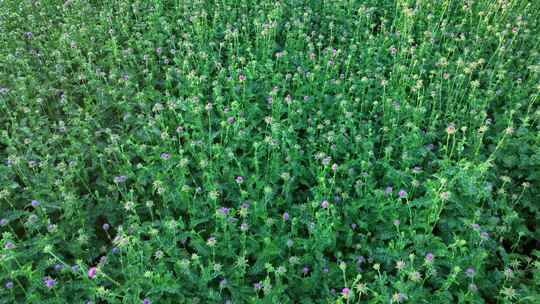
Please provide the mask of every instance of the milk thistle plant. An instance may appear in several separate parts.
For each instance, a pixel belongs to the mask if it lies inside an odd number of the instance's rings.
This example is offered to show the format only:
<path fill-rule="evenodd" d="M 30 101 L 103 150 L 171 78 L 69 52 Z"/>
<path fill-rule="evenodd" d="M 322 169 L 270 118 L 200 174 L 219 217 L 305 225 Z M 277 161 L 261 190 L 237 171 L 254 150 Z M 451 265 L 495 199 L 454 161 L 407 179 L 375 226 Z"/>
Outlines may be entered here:
<path fill-rule="evenodd" d="M 540 106 L 540 1 L 485 0 L 449 1 L 424 0 L 246 1 L 160 1 L 2 0 L 0 10 L 0 303 L 532 303 L 540 303 Z"/>

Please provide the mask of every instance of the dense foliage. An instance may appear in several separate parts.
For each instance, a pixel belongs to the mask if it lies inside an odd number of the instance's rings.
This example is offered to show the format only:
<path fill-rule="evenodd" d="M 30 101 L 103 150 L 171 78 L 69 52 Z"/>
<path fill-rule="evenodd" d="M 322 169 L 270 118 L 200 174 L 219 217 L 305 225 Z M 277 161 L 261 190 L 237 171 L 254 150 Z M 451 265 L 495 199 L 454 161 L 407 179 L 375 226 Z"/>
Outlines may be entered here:
<path fill-rule="evenodd" d="M 72 0 L 1 0 L 0 9 L 0 303 L 516 303 L 540 303 L 540 138 L 538 96 L 540 92 L 540 2 L 503 0 L 426 0 L 242 1 L 122 0 L 114 1 Z"/>

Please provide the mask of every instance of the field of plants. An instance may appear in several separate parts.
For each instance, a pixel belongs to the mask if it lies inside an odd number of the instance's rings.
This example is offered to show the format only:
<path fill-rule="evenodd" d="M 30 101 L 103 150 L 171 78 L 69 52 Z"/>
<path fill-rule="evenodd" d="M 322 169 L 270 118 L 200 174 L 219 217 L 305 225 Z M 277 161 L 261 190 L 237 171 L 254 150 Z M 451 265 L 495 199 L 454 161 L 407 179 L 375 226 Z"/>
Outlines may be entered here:
<path fill-rule="evenodd" d="M 140 303 L 145 304 L 204 303 L 540 303 L 540 1 L 512 0 L 149 0 L 0 0 L 0 303 Z"/>

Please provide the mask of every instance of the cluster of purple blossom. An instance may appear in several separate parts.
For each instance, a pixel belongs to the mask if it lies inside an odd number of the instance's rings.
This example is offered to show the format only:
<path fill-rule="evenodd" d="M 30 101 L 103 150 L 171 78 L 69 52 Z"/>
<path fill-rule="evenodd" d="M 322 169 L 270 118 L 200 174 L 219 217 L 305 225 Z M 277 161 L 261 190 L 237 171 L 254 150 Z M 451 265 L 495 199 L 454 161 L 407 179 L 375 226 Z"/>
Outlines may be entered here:
<path fill-rule="evenodd" d="M 398 193 L 398 197 L 401 198 L 406 198 L 408 194 L 407 193 L 404 189 L 400 189 Z M 384 192 L 387 196 L 392 194 L 394 190 L 393 191 L 393 187 L 389 186 L 387 187 L 386 187 Z"/>

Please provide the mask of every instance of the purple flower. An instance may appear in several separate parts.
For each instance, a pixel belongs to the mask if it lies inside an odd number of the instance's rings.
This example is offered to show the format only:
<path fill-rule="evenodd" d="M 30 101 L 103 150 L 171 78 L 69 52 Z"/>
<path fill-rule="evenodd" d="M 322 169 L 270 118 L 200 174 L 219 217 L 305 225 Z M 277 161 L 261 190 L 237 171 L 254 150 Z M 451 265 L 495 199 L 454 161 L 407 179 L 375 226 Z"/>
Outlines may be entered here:
<path fill-rule="evenodd" d="M 151 304 L 151 302 L 149 298 L 144 298 L 143 303 L 144 304 Z"/>
<path fill-rule="evenodd" d="M 31 203 L 32 207 L 36 208 L 36 207 L 40 205 L 40 202 L 37 200 L 32 200 Z"/>
<path fill-rule="evenodd" d="M 46 287 L 50 289 L 53 288 L 56 283 L 57 282 L 53 279 L 49 277 L 45 277 L 44 280 L 44 284 L 45 282 Z"/>
<path fill-rule="evenodd" d="M 325 209 L 329 206 L 329 202 L 327 200 L 323 200 L 321 203 L 321 208 Z"/>
<path fill-rule="evenodd" d="M 61 270 L 63 267 L 63 265 L 61 264 L 55 264 L 54 269 L 57 271 Z"/>
<path fill-rule="evenodd" d="M 6 281 L 5 288 L 7 289 L 11 289 L 15 286 L 14 285 L 12 281 L 8 281 L 7 283 Z"/>
<path fill-rule="evenodd" d="M 168 160 L 170 158 L 170 154 L 165 152 L 164 152 L 160 154 L 160 157 L 164 160 Z"/>
<path fill-rule="evenodd" d="M 395 219 L 393 222 L 393 223 L 395 226 L 399 226 L 400 224 L 400 220 L 399 219 Z"/>
<path fill-rule="evenodd" d="M 238 184 L 242 184 L 244 180 L 245 179 L 241 176 L 237 176 L 235 179 L 235 180 Z"/>
<path fill-rule="evenodd" d="M 468 277 L 472 277 L 474 276 L 476 272 L 474 268 L 470 267 L 468 268 L 467 268 L 465 272 Z"/>
<path fill-rule="evenodd" d="M 400 198 L 405 198 L 407 196 L 407 192 L 403 189 L 401 189 L 398 194 Z"/>
<path fill-rule="evenodd" d="M 111 251 L 113 254 L 116 254 L 121 250 L 117 247 L 113 247 Z"/>
<path fill-rule="evenodd" d="M 302 271 L 304 275 L 307 275 L 308 274 L 310 269 L 308 268 L 310 267 L 304 266 L 303 270 Z"/>
<path fill-rule="evenodd" d="M 393 192 L 393 188 L 391 186 L 387 186 L 389 187 L 386 187 L 385 191 L 385 195 L 388 195 L 392 193 Z"/>
<path fill-rule="evenodd" d="M 323 268 L 323 273 L 328 273 L 329 271 L 330 270 L 326 267 Z"/>
<path fill-rule="evenodd" d="M 126 181 L 127 179 L 127 177 L 123 175 L 119 176 L 114 177 L 114 182 L 117 183 L 122 183 Z"/>
<path fill-rule="evenodd" d="M 218 212 L 225 216 L 226 215 L 229 213 L 229 208 L 224 207 L 220 207 L 222 208 L 218 209 Z"/>
<path fill-rule="evenodd" d="M 102 226 L 102 228 L 104 231 L 108 231 L 110 229 L 110 225 L 108 223 L 104 223 Z"/>
<path fill-rule="evenodd" d="M 332 158 L 330 157 L 326 157 L 322 160 L 322 164 L 324 165 L 328 165 L 330 162 Z"/>
<path fill-rule="evenodd" d="M 246 76 L 242 74 L 240 75 L 239 76 L 239 80 L 240 82 L 244 82 L 246 80 Z"/>
<path fill-rule="evenodd" d="M 214 246 L 215 245 L 217 241 L 215 237 L 209 237 L 207 240 L 207 245 L 212 246 Z"/>
<path fill-rule="evenodd" d="M 286 244 L 288 248 L 292 247 L 293 243 L 294 242 L 290 239 L 288 239 Z"/>
<path fill-rule="evenodd" d="M 4 246 L 4 248 L 8 250 L 11 249 L 15 248 L 15 244 L 13 242 L 9 241 L 7 241 Z"/>
<path fill-rule="evenodd" d="M 357 224 L 353 223 L 352 222 L 351 227 L 354 231 L 355 228 L 356 230 Z"/>
<path fill-rule="evenodd" d="M 97 268 L 96 267 L 92 267 L 89 269 L 87 274 L 90 279 L 94 278 L 97 272 Z"/>
<path fill-rule="evenodd" d="M 425 258 L 426 262 L 431 263 L 433 261 L 434 257 L 434 255 L 430 252 L 426 254 Z"/>
<path fill-rule="evenodd" d="M 284 212 L 283 215 L 283 219 L 284 221 L 288 221 L 289 220 L 289 216 L 288 212 Z"/>
<path fill-rule="evenodd" d="M 259 290 L 262 289 L 262 284 L 259 282 L 258 282 L 254 284 L 254 288 L 255 290 Z"/>
<path fill-rule="evenodd" d="M 0 220 L 0 226 L 4 226 L 8 224 L 8 220 L 4 218 L 3 218 L 1 219 Z"/>
<path fill-rule="evenodd" d="M 350 291 L 350 289 L 345 287 L 345 288 L 342 289 L 342 294 L 346 299 L 349 295 Z"/>

